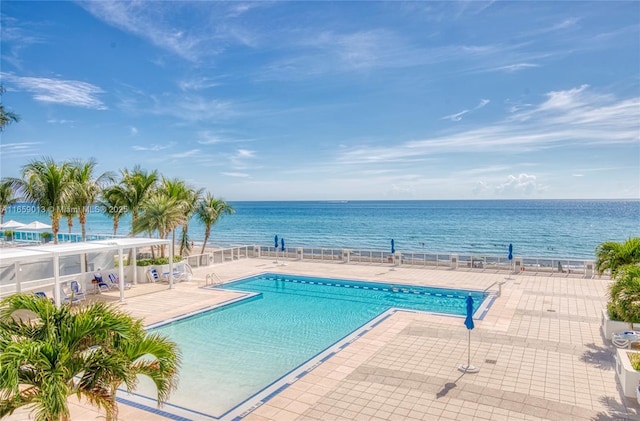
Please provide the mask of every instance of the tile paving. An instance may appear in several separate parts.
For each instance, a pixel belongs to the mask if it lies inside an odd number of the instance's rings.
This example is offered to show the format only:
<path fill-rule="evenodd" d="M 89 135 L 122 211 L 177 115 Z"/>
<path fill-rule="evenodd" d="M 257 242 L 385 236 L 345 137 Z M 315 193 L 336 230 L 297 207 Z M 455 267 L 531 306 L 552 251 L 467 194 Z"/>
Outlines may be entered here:
<path fill-rule="evenodd" d="M 474 271 L 399 267 L 393 270 L 388 266 L 289 261 L 285 267 L 266 259 L 246 259 L 195 270 L 194 281 L 180 283 L 170 290 L 164 285 L 141 284 L 126 292 L 126 300 L 122 307 L 148 324 L 237 297 L 236 292 L 202 289 L 206 273 L 214 272 L 224 281 L 265 272 L 273 272 L 460 288 L 484 289 L 497 282 L 503 283 L 501 295 L 471 333 L 471 362 L 480 369 L 478 373 L 463 373 L 457 370 L 458 364 L 467 362 L 468 334 L 460 318 L 400 310 L 243 418 L 248 421 L 285 420 L 599 420 L 640 420 L 640 406 L 634 400 L 623 397 L 616 381 L 613 366 L 613 347 L 603 339 L 599 329 L 600 313 L 605 304 L 608 280 L 534 276 L 519 274 L 505 277 L 505 273 Z M 162 416 L 120 404 L 120 420 L 162 420 Z M 90 407 L 72 403 L 72 419 L 85 420 L 102 419 L 102 415 Z M 117 293 L 107 293 L 97 298 L 116 302 Z M 18 413 L 9 420 L 30 419 L 26 413 Z"/>

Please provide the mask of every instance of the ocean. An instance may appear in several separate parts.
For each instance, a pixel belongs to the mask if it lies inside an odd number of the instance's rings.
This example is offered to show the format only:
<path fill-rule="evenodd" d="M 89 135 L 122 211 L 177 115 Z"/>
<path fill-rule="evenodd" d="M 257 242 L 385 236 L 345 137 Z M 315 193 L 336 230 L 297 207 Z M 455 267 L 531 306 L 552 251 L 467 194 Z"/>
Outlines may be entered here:
<path fill-rule="evenodd" d="M 284 239 L 286 247 L 308 247 L 341 249 L 388 250 L 392 238 L 397 252 L 457 253 L 478 255 L 507 256 L 509 243 L 513 244 L 513 256 L 593 259 L 595 247 L 605 241 L 623 241 L 633 236 L 640 236 L 640 200 L 430 200 L 426 201 L 303 201 L 281 202 L 229 202 L 236 210 L 235 214 L 223 216 L 213 228 L 208 247 L 222 247 L 240 245 L 273 245 L 274 235 Z M 4 219 L 27 223 L 37 220 L 50 224 L 49 215 L 35 212 L 34 208 L 22 204 L 9 207 Z M 108 234 L 113 232 L 112 221 L 106 216 L 94 210 L 88 217 L 87 230 L 88 234 Z M 190 238 L 200 245 L 204 237 L 204 226 L 194 218 L 189 227 Z M 130 228 L 130 216 L 121 219 L 118 234 L 127 234 Z M 62 219 L 60 232 L 67 232 L 67 221 Z M 79 222 L 75 219 L 72 232 L 80 232 Z"/>

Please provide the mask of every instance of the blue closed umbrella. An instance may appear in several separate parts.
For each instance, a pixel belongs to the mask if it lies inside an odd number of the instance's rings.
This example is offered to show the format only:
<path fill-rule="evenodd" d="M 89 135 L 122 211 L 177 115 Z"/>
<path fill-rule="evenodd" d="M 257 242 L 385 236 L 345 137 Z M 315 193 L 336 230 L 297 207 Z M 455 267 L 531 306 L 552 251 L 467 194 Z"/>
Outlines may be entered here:
<path fill-rule="evenodd" d="M 470 293 L 466 299 L 466 316 L 465 321 L 464 323 L 466 327 L 470 330 L 474 329 L 473 312 L 473 305 L 474 303 L 473 298 Z"/>
<path fill-rule="evenodd" d="M 391 252 L 392 254 L 395 253 L 395 243 L 393 239 L 391 239 Z"/>
<path fill-rule="evenodd" d="M 279 244 L 277 243 L 279 243 L 278 240 L 278 235 L 275 235 L 274 242 L 275 243 L 274 247 L 277 249 Z"/>
<path fill-rule="evenodd" d="M 474 311 L 473 306 L 474 302 L 473 298 L 470 292 L 466 299 L 466 317 L 464 323 L 468 330 L 469 337 L 468 338 L 468 361 L 466 365 L 463 364 L 459 366 L 459 370 L 465 372 L 474 373 L 480 370 L 476 367 L 470 364 L 470 339 L 471 331 L 474 327 L 473 315 Z"/>
<path fill-rule="evenodd" d="M 281 251 L 283 251 L 284 253 L 285 249 L 285 243 L 284 238 L 281 238 Z"/>
<path fill-rule="evenodd" d="M 513 258 L 513 246 L 510 242 L 508 249 L 508 259 L 511 261 Z"/>

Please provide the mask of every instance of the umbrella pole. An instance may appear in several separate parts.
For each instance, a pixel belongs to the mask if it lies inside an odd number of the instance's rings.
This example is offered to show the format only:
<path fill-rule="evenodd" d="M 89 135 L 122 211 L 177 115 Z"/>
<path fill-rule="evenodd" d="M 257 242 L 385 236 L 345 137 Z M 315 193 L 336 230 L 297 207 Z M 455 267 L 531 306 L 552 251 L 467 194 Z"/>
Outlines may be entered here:
<path fill-rule="evenodd" d="M 468 370 L 471 366 L 470 361 L 470 338 L 471 330 L 468 330 L 468 361 L 467 368 Z"/>

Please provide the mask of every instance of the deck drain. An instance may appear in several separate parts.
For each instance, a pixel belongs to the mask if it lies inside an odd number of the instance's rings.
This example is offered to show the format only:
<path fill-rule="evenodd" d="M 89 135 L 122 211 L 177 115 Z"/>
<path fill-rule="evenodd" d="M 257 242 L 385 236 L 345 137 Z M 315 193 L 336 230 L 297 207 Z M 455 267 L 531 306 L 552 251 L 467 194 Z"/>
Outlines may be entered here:
<path fill-rule="evenodd" d="M 487 359 L 486 358 L 485 363 L 490 364 L 496 364 L 497 362 L 497 360 L 491 359 Z"/>
<path fill-rule="evenodd" d="M 550 309 L 545 310 L 548 312 L 556 312 L 556 310 Z"/>

